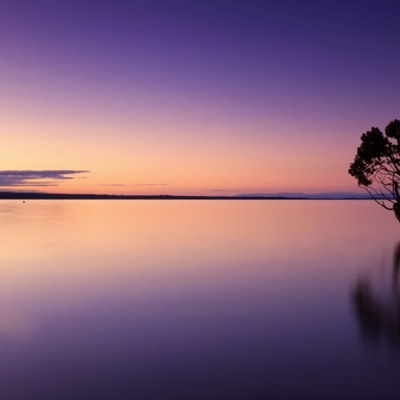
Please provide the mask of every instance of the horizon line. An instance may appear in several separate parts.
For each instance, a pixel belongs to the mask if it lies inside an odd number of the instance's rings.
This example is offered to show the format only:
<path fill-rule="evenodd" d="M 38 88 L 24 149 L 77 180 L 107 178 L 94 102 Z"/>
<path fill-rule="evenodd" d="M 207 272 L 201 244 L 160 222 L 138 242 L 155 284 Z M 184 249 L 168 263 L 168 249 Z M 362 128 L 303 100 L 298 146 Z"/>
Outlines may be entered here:
<path fill-rule="evenodd" d="M 0 191 L 0 200 L 18 200 L 61 199 L 91 199 L 95 200 L 120 199 L 133 200 L 137 199 L 160 200 L 188 199 L 199 200 L 374 200 L 368 194 L 360 193 L 330 192 L 313 194 L 293 193 L 293 195 L 289 192 L 282 193 L 260 194 L 242 194 L 221 196 L 197 195 L 182 195 L 160 194 L 136 194 L 132 195 L 120 194 L 101 194 L 79 193 L 60 193 L 17 191 Z"/>

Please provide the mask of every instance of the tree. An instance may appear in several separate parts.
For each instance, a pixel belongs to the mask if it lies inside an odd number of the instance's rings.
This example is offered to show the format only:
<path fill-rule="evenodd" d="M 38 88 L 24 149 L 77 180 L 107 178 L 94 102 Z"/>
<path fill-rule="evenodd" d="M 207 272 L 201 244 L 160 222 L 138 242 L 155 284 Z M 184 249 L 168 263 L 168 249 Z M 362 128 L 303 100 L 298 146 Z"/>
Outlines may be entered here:
<path fill-rule="evenodd" d="M 385 127 L 385 133 L 383 133 L 377 128 L 373 127 L 361 136 L 361 143 L 357 150 L 355 158 L 349 169 L 349 174 L 356 178 L 359 186 L 367 191 L 376 202 L 387 210 L 393 210 L 400 223 L 400 193 L 399 189 L 400 181 L 400 120 L 393 120 Z"/>

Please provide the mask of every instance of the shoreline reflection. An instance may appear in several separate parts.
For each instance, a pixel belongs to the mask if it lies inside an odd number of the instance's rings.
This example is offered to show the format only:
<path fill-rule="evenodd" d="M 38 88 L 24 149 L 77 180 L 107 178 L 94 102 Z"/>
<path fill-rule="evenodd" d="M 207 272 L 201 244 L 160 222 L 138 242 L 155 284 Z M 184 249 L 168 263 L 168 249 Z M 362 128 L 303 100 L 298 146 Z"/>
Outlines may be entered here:
<path fill-rule="evenodd" d="M 352 289 L 351 294 L 352 303 L 354 308 L 362 336 L 367 340 L 371 342 L 378 342 L 385 341 L 392 345 L 400 348 L 400 287 L 399 282 L 400 260 L 400 240 L 394 248 L 391 276 L 391 288 L 386 287 L 382 294 L 373 288 L 373 284 L 372 280 L 365 276 L 359 277 Z"/>

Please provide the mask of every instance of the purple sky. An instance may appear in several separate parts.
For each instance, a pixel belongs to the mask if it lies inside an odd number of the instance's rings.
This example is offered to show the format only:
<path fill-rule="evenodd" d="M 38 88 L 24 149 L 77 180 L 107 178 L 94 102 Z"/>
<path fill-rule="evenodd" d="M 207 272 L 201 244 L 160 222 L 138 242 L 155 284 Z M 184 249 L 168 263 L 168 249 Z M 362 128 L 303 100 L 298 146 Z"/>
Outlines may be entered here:
<path fill-rule="evenodd" d="M 1 170 L 91 170 L 86 180 L 68 180 L 62 187 L 64 191 L 119 192 L 134 193 L 138 192 L 203 193 L 213 190 L 299 191 L 346 190 L 357 187 L 347 172 L 361 134 L 372 126 L 384 127 L 390 120 L 400 117 L 400 1 L 276 1 L 138 1 L 134 2 L 58 1 L 0 2 L 0 126 L 4 140 Z M 167 187 L 151 186 L 155 181 Z"/>

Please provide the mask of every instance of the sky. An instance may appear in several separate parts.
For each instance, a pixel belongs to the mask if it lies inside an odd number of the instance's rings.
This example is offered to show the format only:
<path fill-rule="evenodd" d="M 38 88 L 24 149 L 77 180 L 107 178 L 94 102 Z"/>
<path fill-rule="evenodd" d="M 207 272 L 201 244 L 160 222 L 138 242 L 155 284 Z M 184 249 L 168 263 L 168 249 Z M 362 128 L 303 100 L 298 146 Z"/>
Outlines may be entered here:
<path fill-rule="evenodd" d="M 338 1 L 334 0 L 256 1 L 6 1 L 0 2 L 0 190 L 29 190 L 64 193 L 229 195 L 247 193 L 348 191 L 357 189 L 357 183 L 347 172 L 363 132 L 374 126 L 383 129 L 392 120 L 400 117 L 400 1 Z"/>

